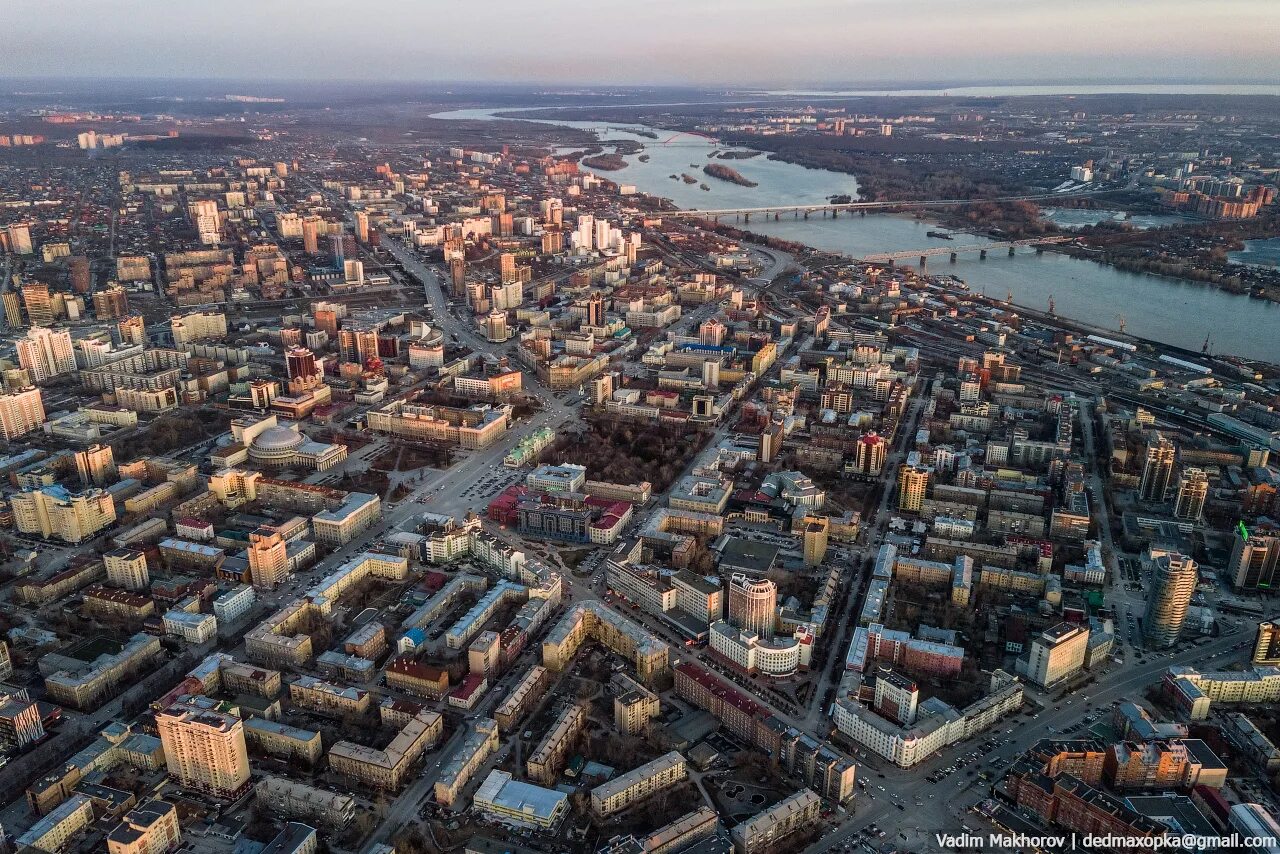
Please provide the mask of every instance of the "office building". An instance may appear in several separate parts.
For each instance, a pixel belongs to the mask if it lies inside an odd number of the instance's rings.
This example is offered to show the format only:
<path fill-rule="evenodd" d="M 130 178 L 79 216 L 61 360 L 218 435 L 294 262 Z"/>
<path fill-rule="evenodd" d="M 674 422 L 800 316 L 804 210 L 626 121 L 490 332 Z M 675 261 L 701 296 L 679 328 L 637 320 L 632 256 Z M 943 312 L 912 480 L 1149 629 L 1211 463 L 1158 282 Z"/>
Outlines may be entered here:
<path fill-rule="evenodd" d="M 0 394 L 0 438 L 9 441 L 39 429 L 45 421 L 42 392 L 34 386 L 28 386 L 8 393 Z"/>
<path fill-rule="evenodd" d="M 1164 501 L 1172 480 L 1176 451 L 1174 443 L 1160 434 L 1154 433 L 1145 450 L 1138 493 L 1141 500 L 1156 502 Z"/>
<path fill-rule="evenodd" d="M 169 773 L 180 785 L 220 798 L 232 799 L 243 793 L 251 781 L 243 723 L 239 717 L 191 702 L 174 704 L 155 715 Z"/>
<path fill-rule="evenodd" d="M 1083 668 L 1088 645 L 1089 631 L 1087 626 L 1067 623 L 1060 623 L 1041 632 L 1032 640 L 1028 654 L 1025 674 L 1030 681 L 1043 688 L 1048 688 L 1056 685 L 1076 674 Z"/>
<path fill-rule="evenodd" d="M 1204 470 L 1197 468 L 1185 468 L 1178 481 L 1174 511 L 1175 518 L 1189 520 L 1197 520 L 1201 518 L 1208 492 L 1209 485 L 1208 476 Z"/>
<path fill-rule="evenodd" d="M 66 330 L 55 330 L 35 325 L 26 336 L 15 343 L 19 364 L 26 372 L 33 383 L 42 384 L 57 377 L 73 374 L 77 368 L 70 332 Z"/>
<path fill-rule="evenodd" d="M 1238 530 L 1234 536 L 1233 548 L 1227 571 L 1233 587 L 1241 591 L 1275 589 L 1280 580 L 1277 576 L 1277 567 L 1280 563 L 1280 535 L 1270 531 L 1263 533 L 1251 533 L 1245 538 Z"/>
<path fill-rule="evenodd" d="M 745 632 L 767 639 L 772 637 L 775 629 L 777 614 L 777 588 L 773 581 L 765 579 L 754 579 L 744 574 L 738 573 L 731 576 L 728 599 L 729 603 L 728 622 Z"/>
<path fill-rule="evenodd" d="M 1192 559 L 1176 552 L 1155 558 L 1146 612 L 1143 626 L 1145 635 L 1152 648 L 1161 649 L 1173 646 L 1178 640 L 1187 616 L 1188 609 L 1198 583 L 1198 564 Z"/>
<path fill-rule="evenodd" d="M 10 753 L 19 751 L 43 738 L 45 733 L 38 705 L 15 694 L 7 694 L 0 692 L 0 752 Z"/>

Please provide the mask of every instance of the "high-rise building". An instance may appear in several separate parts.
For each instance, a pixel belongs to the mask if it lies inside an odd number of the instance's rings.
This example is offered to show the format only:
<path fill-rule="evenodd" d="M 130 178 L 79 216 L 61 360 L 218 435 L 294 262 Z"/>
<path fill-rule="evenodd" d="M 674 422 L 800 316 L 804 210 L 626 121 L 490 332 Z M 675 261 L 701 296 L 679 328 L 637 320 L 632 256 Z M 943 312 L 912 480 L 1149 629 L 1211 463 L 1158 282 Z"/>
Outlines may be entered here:
<path fill-rule="evenodd" d="M 1146 501 L 1164 501 L 1172 480 L 1176 449 L 1172 441 L 1158 433 L 1154 433 L 1146 448 L 1139 487 L 1139 499 Z"/>
<path fill-rule="evenodd" d="M 31 328 L 26 337 L 19 340 L 16 345 L 19 364 L 23 368 L 34 383 L 40 384 L 57 377 L 74 373 L 76 369 L 75 354 L 69 330 L 55 330 L 39 326 Z"/>
<path fill-rule="evenodd" d="M 45 733 L 39 708 L 35 703 L 13 694 L 0 693 L 0 752 L 14 752 L 42 739 Z"/>
<path fill-rule="evenodd" d="M 250 781 L 250 771 L 242 720 L 236 716 L 192 703 L 176 703 L 156 714 L 155 718 L 170 775 L 182 786 L 221 798 L 235 798 L 246 790 Z"/>
<path fill-rule="evenodd" d="M 495 309 L 487 315 L 485 324 L 487 340 L 491 342 L 505 342 L 509 337 L 506 312 Z"/>
<path fill-rule="evenodd" d="M 1196 520 L 1201 518 L 1207 496 L 1209 485 L 1208 476 L 1204 470 L 1197 468 L 1186 468 L 1182 472 L 1178 482 L 1175 504 L 1174 515 L 1178 519 Z"/>
<path fill-rule="evenodd" d="M 1251 661 L 1254 666 L 1280 666 L 1280 623 L 1271 621 L 1262 621 L 1258 625 Z"/>
<path fill-rule="evenodd" d="M 94 310 L 98 320 L 103 321 L 123 317 L 128 314 L 129 309 L 128 296 L 124 288 L 116 284 L 94 292 L 93 297 Z"/>
<path fill-rule="evenodd" d="M 73 292 L 82 295 L 90 292 L 92 285 L 92 279 L 90 262 L 87 257 L 80 255 L 67 257 L 68 280 Z"/>
<path fill-rule="evenodd" d="M 828 548 L 830 525 L 829 517 L 821 515 L 812 515 L 805 518 L 803 522 L 803 558 L 806 566 L 818 566 L 823 562 Z"/>
<path fill-rule="evenodd" d="M 314 353 L 310 349 L 298 346 L 294 346 L 288 349 L 285 354 L 286 372 L 289 381 L 299 380 L 308 381 L 321 375 Z"/>
<path fill-rule="evenodd" d="M 726 325 L 716 318 L 712 317 L 701 323 L 699 327 L 699 340 L 701 344 L 712 346 L 722 346 L 727 330 Z"/>
<path fill-rule="evenodd" d="M 309 254 L 314 255 L 319 254 L 319 238 L 322 221 L 319 216 L 312 215 L 304 218 L 302 222 L 302 232 L 304 251 Z"/>
<path fill-rule="evenodd" d="M 1144 622 L 1144 634 L 1152 646 L 1158 649 L 1171 647 L 1177 642 L 1185 622 L 1189 606 L 1198 582 L 1198 565 L 1193 559 L 1177 553 L 1159 556 L 1155 561 Z"/>
<path fill-rule="evenodd" d="M 578 248 L 589 250 L 592 246 L 592 242 L 594 237 L 594 227 L 595 221 L 594 216 L 587 214 L 583 214 L 578 217 L 574 238 L 575 244 Z"/>
<path fill-rule="evenodd" d="M 499 254 L 499 273 L 500 281 L 504 283 L 511 282 L 517 279 L 516 258 L 513 253 L 505 252 Z"/>
<path fill-rule="evenodd" d="M 337 308 L 318 304 L 313 309 L 313 319 L 316 329 L 325 332 L 331 341 L 338 339 L 339 325 L 339 316 Z"/>
<path fill-rule="evenodd" d="M 19 328 L 27 325 L 24 316 L 23 308 L 19 293 L 14 290 L 7 290 L 0 294 L 0 303 L 3 307 L 5 324 L 10 328 Z"/>
<path fill-rule="evenodd" d="M 45 414 L 41 391 L 33 385 L 0 395 L 0 438 L 8 441 L 40 428 L 45 419 Z"/>
<path fill-rule="evenodd" d="M 35 326 L 49 326 L 54 322 L 55 318 L 52 298 L 47 284 L 40 282 L 28 282 L 22 286 L 22 296 L 23 302 L 29 322 Z"/>
<path fill-rule="evenodd" d="M 15 223 L 9 225 L 6 230 L 7 239 L 9 251 L 14 254 L 21 255 L 32 254 L 33 248 L 29 225 L 25 223 Z"/>
<path fill-rule="evenodd" d="M 249 535 L 250 543 L 247 551 L 251 580 L 254 587 L 261 589 L 274 589 L 287 579 L 289 566 L 287 544 L 282 536 L 276 532 L 254 532 Z"/>
<path fill-rule="evenodd" d="M 95 444 L 75 453 L 76 469 L 82 484 L 88 486 L 105 486 L 117 480 L 118 469 L 114 460 L 112 446 L 103 444 Z"/>
<path fill-rule="evenodd" d="M 114 337 L 118 345 L 124 347 L 145 345 L 147 341 L 145 322 L 142 315 L 130 315 L 121 318 L 115 327 Z"/>
<path fill-rule="evenodd" d="M 107 577 L 107 583 L 111 586 L 136 592 L 145 591 L 149 585 L 149 571 L 145 553 L 141 550 L 128 548 L 118 548 L 106 553 L 103 558 Z"/>
<path fill-rule="evenodd" d="M 866 475 L 878 475 L 883 469 L 887 454 L 887 442 L 874 431 L 861 435 L 857 441 L 855 464 L 858 473 Z"/>
<path fill-rule="evenodd" d="M 360 243 L 369 243 L 369 218 L 367 213 L 363 211 L 358 211 L 354 214 L 355 228 L 355 236 Z"/>
<path fill-rule="evenodd" d="M 767 579 L 755 579 L 741 573 L 731 575 L 729 590 L 729 605 L 728 618 L 730 623 L 741 630 L 766 638 L 771 638 L 774 633 L 777 615 L 777 589 L 775 583 Z"/>
<path fill-rule="evenodd" d="M 1232 586 L 1238 590 L 1273 590 L 1280 581 L 1275 575 L 1280 564 L 1280 535 L 1269 531 L 1264 533 L 1253 533 L 1244 538 L 1237 531 L 1227 573 L 1232 581 Z"/>
<path fill-rule="evenodd" d="M 201 243 L 208 246 L 213 246 L 217 245 L 221 237 L 220 231 L 221 227 L 220 218 L 216 200 L 195 200 L 188 205 L 188 212 L 191 222 L 195 227 Z"/>
<path fill-rule="evenodd" d="M 225 313 L 205 310 L 171 317 L 171 332 L 175 346 L 180 348 L 189 343 L 210 340 L 219 340 L 225 338 L 228 332 Z"/>
<path fill-rule="evenodd" d="M 68 543 L 81 543 L 116 520 L 116 512 L 112 495 L 104 490 L 93 488 L 80 493 L 72 493 L 62 486 L 56 484 L 38 489 L 16 493 L 11 498 L 15 526 L 19 532 L 38 535 L 45 538 L 56 537 Z"/>
<path fill-rule="evenodd" d="M 598 292 L 593 291 L 588 298 L 587 303 L 587 309 L 586 324 L 590 326 L 599 327 L 603 326 L 605 321 L 605 311 L 603 295 Z"/>
<path fill-rule="evenodd" d="M 919 513 L 923 506 L 923 502 L 927 494 L 930 472 L 928 468 L 904 465 L 899 468 L 898 485 L 898 508 L 903 511 Z"/>
<path fill-rule="evenodd" d="M 4 230 L 9 240 L 9 251 L 16 255 L 31 255 L 32 250 L 31 241 L 31 227 L 25 223 L 14 223 Z"/>
<path fill-rule="evenodd" d="M 456 298 L 461 297 L 466 294 L 466 279 L 465 275 L 466 267 L 465 257 L 460 251 L 449 256 L 451 295 Z"/>

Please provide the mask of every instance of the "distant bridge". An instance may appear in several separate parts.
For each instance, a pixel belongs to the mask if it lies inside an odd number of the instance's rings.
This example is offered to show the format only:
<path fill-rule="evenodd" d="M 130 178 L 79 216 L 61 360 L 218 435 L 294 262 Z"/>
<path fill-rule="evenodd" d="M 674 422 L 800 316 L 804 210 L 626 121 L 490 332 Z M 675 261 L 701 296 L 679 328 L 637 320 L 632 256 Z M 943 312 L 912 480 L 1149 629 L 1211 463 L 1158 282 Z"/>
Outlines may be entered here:
<path fill-rule="evenodd" d="M 928 257 L 949 255 L 951 261 L 955 262 L 959 253 L 979 252 L 981 258 L 985 258 L 988 252 L 1006 248 L 1009 255 L 1013 255 L 1018 247 L 1034 246 L 1038 247 L 1069 242 L 1076 238 L 1069 236 L 1049 237 L 959 246 L 942 246 L 911 250 L 863 255 L 859 260 L 872 263 L 888 263 L 918 257 L 920 264 L 924 265 Z"/>
<path fill-rule="evenodd" d="M 664 211 L 662 215 L 668 218 L 691 218 L 716 219 L 727 216 L 741 217 L 748 223 L 752 215 L 762 215 L 766 218 L 778 219 L 782 213 L 791 213 L 797 217 L 802 216 L 806 219 L 813 213 L 831 214 L 836 217 L 842 211 L 857 211 L 925 207 L 959 206 L 990 202 L 1034 201 L 1087 196 L 1103 191 L 1090 191 L 1077 193 L 1061 193 L 1031 194 L 991 198 L 897 201 L 853 201 L 842 203 L 802 203 L 765 206 L 715 209 L 692 209 Z"/>

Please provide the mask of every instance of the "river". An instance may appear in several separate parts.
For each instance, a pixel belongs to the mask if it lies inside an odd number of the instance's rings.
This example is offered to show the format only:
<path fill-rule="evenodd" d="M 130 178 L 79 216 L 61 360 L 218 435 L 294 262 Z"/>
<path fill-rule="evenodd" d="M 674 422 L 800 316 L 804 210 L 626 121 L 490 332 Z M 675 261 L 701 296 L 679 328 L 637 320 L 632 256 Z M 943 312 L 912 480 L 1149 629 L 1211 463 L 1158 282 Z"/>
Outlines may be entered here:
<path fill-rule="evenodd" d="M 1010 258 L 1002 251 L 980 261 L 976 254 L 963 254 L 955 265 L 935 255 L 930 271 L 957 275 L 973 290 L 1002 298 L 1011 293 L 1015 303 L 1043 311 L 1052 295 L 1057 314 L 1096 326 L 1117 330 L 1123 317 L 1130 334 L 1198 351 L 1207 335 L 1214 351 L 1280 363 L 1280 305 L 1230 294 L 1205 285 L 1150 275 L 1126 273 L 1104 265 L 1051 252 L 1040 254 L 1026 248 Z M 650 195 L 666 197 L 682 208 L 760 207 L 775 204 L 821 203 L 833 195 L 859 196 L 855 176 L 774 161 L 763 154 L 746 159 L 712 160 L 707 155 L 727 148 L 705 137 L 636 125 L 541 120 L 597 133 L 602 140 L 625 140 L 643 143 L 647 163 L 630 154 L 626 169 L 599 173 Z M 957 233 L 951 241 L 925 235 L 939 225 L 902 215 L 869 214 L 865 216 L 842 214 L 838 219 L 812 214 L 810 219 L 751 220 L 750 230 L 853 256 L 937 246 L 974 245 L 992 242 L 983 237 Z M 749 188 L 716 179 L 700 171 L 709 162 L 724 163 L 759 185 Z M 517 110 L 484 108 L 437 113 L 433 118 L 491 120 L 495 113 L 512 114 Z M 1140 226 L 1164 225 L 1164 217 L 1137 217 Z M 679 176 L 686 173 L 699 180 L 687 185 Z M 657 133 L 655 140 L 643 132 Z"/>

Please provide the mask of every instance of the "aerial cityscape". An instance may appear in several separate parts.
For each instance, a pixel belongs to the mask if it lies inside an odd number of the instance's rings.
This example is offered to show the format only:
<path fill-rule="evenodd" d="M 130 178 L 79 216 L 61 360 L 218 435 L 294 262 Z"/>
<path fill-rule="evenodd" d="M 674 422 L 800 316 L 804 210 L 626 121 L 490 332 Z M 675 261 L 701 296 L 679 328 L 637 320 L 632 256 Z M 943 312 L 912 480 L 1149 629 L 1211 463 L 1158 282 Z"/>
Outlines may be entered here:
<path fill-rule="evenodd" d="M 451 13 L 427 3 L 117 4 L 15 1 L 0 58 L 0 801 L 0 854 L 783 854 L 787 852 L 1280 852 L 1280 87 L 1280 8 L 1262 0 L 1112 4 L 706 2 L 580 7 L 500 1 Z"/>

